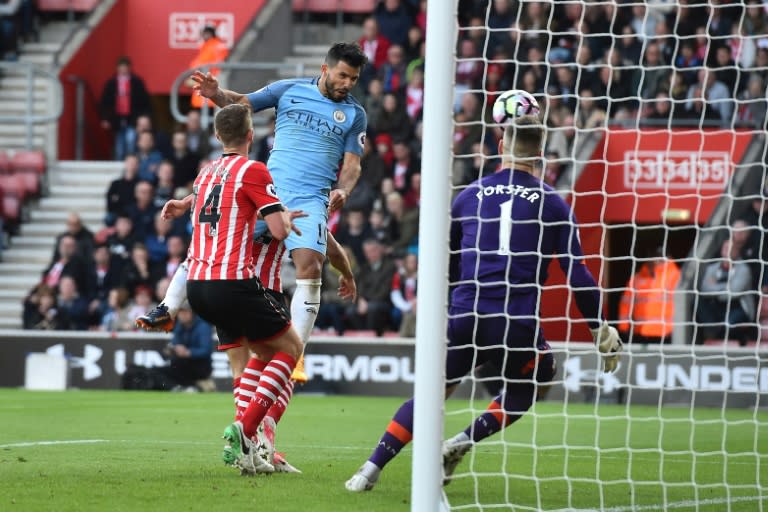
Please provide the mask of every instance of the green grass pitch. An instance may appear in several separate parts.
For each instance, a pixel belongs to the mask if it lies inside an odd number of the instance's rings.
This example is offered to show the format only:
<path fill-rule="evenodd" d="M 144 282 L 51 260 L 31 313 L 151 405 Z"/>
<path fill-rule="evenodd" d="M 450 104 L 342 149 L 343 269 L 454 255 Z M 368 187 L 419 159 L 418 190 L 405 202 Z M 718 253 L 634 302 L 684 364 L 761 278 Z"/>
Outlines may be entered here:
<path fill-rule="evenodd" d="M 401 400 L 392 398 L 296 396 L 278 430 L 278 446 L 304 474 L 242 477 L 220 462 L 220 434 L 232 416 L 232 398 L 225 393 L 205 394 L 73 391 L 61 393 L 0 390 L 0 511 L 224 511 L 267 510 L 284 512 L 409 511 L 411 453 L 408 449 L 388 467 L 373 492 L 350 495 L 342 485 L 366 458 Z M 445 489 L 452 506 L 459 510 L 634 510 L 768 511 L 768 414 L 746 411 L 710 409 L 663 408 L 660 420 L 656 407 L 539 403 L 535 411 L 504 432 L 486 441 L 459 466 L 456 480 Z M 446 430 L 451 435 L 466 425 L 470 417 L 468 401 L 449 401 Z"/>

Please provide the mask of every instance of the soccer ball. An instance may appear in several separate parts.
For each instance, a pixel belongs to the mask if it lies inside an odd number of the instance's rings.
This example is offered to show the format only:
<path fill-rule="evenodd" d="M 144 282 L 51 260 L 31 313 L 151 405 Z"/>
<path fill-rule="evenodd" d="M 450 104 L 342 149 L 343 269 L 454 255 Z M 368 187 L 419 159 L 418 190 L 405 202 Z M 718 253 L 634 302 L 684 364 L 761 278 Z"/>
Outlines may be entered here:
<path fill-rule="evenodd" d="M 534 115 L 538 116 L 540 113 L 540 108 L 536 99 L 528 91 L 514 89 L 504 92 L 494 101 L 492 112 L 492 116 L 495 122 L 501 124 L 505 124 L 523 115 Z"/>

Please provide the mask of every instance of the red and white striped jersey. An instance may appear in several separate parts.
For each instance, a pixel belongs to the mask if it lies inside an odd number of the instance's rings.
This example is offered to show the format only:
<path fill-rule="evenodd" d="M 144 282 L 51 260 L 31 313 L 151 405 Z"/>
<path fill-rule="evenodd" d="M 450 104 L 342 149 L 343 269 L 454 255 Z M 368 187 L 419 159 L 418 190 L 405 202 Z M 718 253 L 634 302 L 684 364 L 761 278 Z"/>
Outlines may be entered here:
<path fill-rule="evenodd" d="M 282 205 L 276 194 L 271 177 L 265 165 L 236 154 L 225 154 L 202 169 L 194 182 L 194 205 L 191 213 L 192 217 L 193 233 L 189 251 L 189 280 L 238 280 L 254 278 L 256 274 L 253 264 L 253 248 L 252 237 L 258 211 L 264 216 L 282 210 Z"/>
<path fill-rule="evenodd" d="M 282 285 L 280 276 L 281 268 L 281 263 L 286 250 L 285 244 L 283 242 L 270 237 L 267 232 L 267 236 L 260 237 L 253 242 L 253 259 L 256 275 L 264 287 L 277 292 L 282 293 Z"/>

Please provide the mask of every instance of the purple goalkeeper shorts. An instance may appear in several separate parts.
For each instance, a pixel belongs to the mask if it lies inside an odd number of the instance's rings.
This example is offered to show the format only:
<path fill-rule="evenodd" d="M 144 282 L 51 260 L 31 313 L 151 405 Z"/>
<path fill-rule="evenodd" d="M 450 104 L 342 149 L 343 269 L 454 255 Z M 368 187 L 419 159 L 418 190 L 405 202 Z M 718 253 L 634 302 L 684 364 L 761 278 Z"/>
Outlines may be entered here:
<path fill-rule="evenodd" d="M 455 384 L 476 367 L 486 363 L 493 364 L 507 381 L 532 384 L 534 380 L 541 384 L 552 381 L 556 372 L 555 361 L 549 345 L 544 339 L 541 329 L 533 329 L 528 325 L 512 320 L 506 314 L 492 315 L 481 315 L 465 309 L 451 308 L 449 312 L 448 333 L 449 340 L 446 367 L 447 385 Z"/>

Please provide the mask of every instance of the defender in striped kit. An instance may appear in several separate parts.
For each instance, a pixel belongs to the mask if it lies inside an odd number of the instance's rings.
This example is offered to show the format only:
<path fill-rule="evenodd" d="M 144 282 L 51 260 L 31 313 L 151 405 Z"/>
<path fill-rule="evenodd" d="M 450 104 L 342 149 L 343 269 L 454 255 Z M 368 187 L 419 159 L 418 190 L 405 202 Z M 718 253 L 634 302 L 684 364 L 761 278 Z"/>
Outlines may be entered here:
<path fill-rule="evenodd" d="M 274 469 L 257 451 L 254 439 L 259 425 L 287 385 L 296 362 L 303 350 L 303 343 L 291 325 L 286 308 L 267 293 L 258 279 L 253 265 L 252 236 L 257 215 L 261 215 L 275 240 L 285 240 L 294 225 L 275 192 L 271 177 L 264 164 L 246 158 L 254 137 L 250 109 L 242 105 L 232 105 L 219 110 L 214 121 L 216 135 L 223 144 L 223 156 L 205 167 L 195 180 L 192 207 L 193 236 L 188 255 L 189 267 L 187 294 L 190 305 L 199 316 L 216 326 L 221 344 L 246 343 L 266 361 L 247 407 L 240 418 L 224 430 L 224 437 L 228 444 L 222 455 L 223 459 L 246 473 Z"/>

